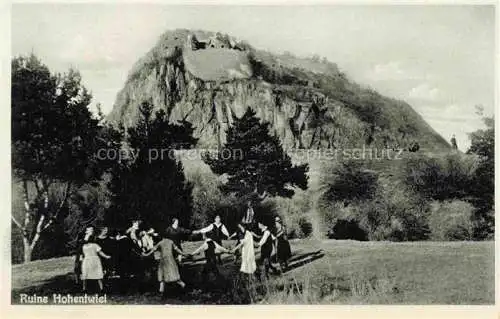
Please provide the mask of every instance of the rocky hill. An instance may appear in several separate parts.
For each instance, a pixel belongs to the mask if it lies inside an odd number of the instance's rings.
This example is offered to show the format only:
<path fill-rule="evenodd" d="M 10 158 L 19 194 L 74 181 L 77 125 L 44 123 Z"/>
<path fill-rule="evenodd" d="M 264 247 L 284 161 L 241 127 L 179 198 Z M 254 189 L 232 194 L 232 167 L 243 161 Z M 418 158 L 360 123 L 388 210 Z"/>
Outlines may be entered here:
<path fill-rule="evenodd" d="M 261 120 L 270 122 L 286 148 L 343 148 L 358 147 L 363 144 L 379 147 L 406 147 L 416 141 L 425 149 L 449 148 L 448 143 L 438 134 L 405 102 L 385 97 L 348 79 L 335 64 L 324 59 L 295 57 L 291 54 L 274 54 L 254 48 L 246 42 L 219 33 L 185 30 L 173 30 L 163 34 L 156 45 L 134 65 L 123 88 L 118 94 L 114 107 L 108 118 L 111 122 L 121 123 L 126 127 L 134 124 L 138 116 L 138 106 L 145 100 L 152 101 L 155 107 L 165 110 L 172 121 L 187 120 L 196 127 L 195 133 L 199 140 L 199 147 L 214 147 L 224 142 L 226 128 L 231 125 L 234 116 L 240 117 L 248 107 L 254 109 Z"/>

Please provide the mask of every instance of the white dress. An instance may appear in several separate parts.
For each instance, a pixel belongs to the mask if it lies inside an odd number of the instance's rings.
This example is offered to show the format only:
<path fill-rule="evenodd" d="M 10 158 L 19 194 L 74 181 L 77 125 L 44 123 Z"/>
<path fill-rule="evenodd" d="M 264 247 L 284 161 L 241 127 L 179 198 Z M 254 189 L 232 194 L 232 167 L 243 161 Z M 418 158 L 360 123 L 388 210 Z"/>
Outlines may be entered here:
<path fill-rule="evenodd" d="M 256 270 L 256 265 L 254 247 L 254 243 L 252 234 L 247 230 L 244 237 L 242 241 L 243 245 L 242 244 L 241 266 L 240 271 L 247 274 L 253 274 Z"/>
<path fill-rule="evenodd" d="M 101 250 L 101 248 L 98 244 L 92 243 L 85 243 L 82 248 L 83 252 L 82 270 L 81 279 L 84 280 L 96 280 L 103 279 L 103 275 L 104 275 L 102 266 L 100 258 L 98 254 Z"/>

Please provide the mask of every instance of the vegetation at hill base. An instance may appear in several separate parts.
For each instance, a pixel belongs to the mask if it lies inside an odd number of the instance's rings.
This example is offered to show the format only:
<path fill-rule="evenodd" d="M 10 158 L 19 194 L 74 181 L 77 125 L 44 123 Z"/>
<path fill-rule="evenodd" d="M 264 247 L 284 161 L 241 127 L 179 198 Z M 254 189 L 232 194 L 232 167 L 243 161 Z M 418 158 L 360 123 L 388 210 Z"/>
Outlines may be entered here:
<path fill-rule="evenodd" d="M 485 119 L 486 129 L 471 133 L 471 146 L 466 154 L 450 150 L 446 143 L 423 127 L 427 124 L 402 104 L 348 83 L 332 64 L 322 72 L 315 73 L 302 68 L 290 70 L 290 57 L 281 67 L 265 61 L 277 58 L 249 48 L 250 60 L 258 74 L 280 87 L 282 99 L 309 99 L 312 91 L 335 98 L 336 102 L 324 109 L 313 103 L 322 116 L 307 120 L 312 141 L 324 135 L 327 121 L 336 129 L 329 132 L 335 136 L 326 147 L 337 147 L 360 141 L 369 145 L 388 146 L 406 139 L 429 145 L 429 139 L 434 139 L 433 145 L 443 147 L 439 156 L 428 156 L 425 148 L 415 152 L 406 151 L 401 161 L 333 161 L 312 170 L 308 162 L 294 163 L 273 125 L 259 117 L 259 112 L 248 106 L 240 116 L 231 113 L 231 124 L 224 131 L 226 138 L 220 146 L 244 152 L 242 160 L 213 158 L 206 154 L 201 161 L 182 160 L 171 156 L 169 151 L 197 147 L 196 123 L 185 120 L 173 121 L 168 112 L 153 99 L 147 99 L 135 106 L 139 111 L 138 121 L 127 126 L 112 126 L 101 116 L 92 114 L 88 109 L 91 97 L 82 84 L 80 74 L 74 70 L 62 75 L 54 75 L 34 56 L 15 58 L 12 62 L 13 195 L 12 257 L 14 262 L 70 254 L 80 230 L 87 225 L 125 226 L 132 218 L 140 218 L 160 228 L 165 227 L 172 216 L 179 217 L 185 227 L 201 227 L 217 213 L 233 228 L 246 200 L 253 196 L 258 199 L 257 214 L 264 216 L 280 215 L 286 223 L 290 238 L 325 237 L 340 239 L 405 241 L 426 240 L 481 240 L 494 238 L 494 119 Z M 100 148 L 138 155 L 123 160 L 96 157 Z M 151 160 L 151 150 L 163 151 L 161 160 Z M 145 61 L 138 63 L 131 73 L 142 71 Z M 342 123 L 347 118 L 354 127 L 369 129 L 353 129 Z M 312 84 L 297 82 L 301 78 L 313 80 Z M 320 175 L 319 181 L 312 181 L 312 174 Z"/>

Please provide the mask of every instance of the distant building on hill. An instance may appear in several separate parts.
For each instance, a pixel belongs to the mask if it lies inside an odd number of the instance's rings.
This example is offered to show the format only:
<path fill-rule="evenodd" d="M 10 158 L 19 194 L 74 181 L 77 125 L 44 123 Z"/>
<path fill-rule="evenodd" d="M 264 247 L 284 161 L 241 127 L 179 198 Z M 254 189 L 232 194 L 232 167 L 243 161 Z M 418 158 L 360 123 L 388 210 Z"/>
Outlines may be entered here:
<path fill-rule="evenodd" d="M 189 34 L 186 41 L 185 46 L 187 48 L 194 51 L 197 50 L 211 48 L 224 49 L 230 49 L 243 51 L 244 50 L 235 39 L 226 35 L 222 35 L 222 34 L 218 32 L 206 39 L 199 39 L 193 34 Z"/>
<path fill-rule="evenodd" d="M 186 48 L 194 51 L 200 49 L 205 49 L 207 46 L 207 42 L 198 40 L 196 36 L 193 34 L 188 34 L 187 39 L 185 45 Z"/>

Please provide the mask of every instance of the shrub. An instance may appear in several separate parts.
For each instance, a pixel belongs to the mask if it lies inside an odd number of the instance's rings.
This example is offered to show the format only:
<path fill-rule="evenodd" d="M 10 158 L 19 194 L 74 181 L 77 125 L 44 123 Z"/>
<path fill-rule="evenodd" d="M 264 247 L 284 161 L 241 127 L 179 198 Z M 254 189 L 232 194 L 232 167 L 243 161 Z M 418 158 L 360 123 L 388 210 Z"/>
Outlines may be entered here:
<path fill-rule="evenodd" d="M 326 196 L 322 196 L 318 206 L 323 217 L 328 237 L 339 239 L 372 240 L 391 240 L 396 241 L 423 240 L 428 238 L 427 205 L 421 201 L 402 185 L 393 181 L 388 181 L 381 179 L 373 199 L 357 201 L 332 201 Z"/>
<path fill-rule="evenodd" d="M 337 165 L 327 166 L 322 173 L 321 185 L 326 189 L 324 194 L 325 198 L 331 201 L 353 201 L 368 200 L 374 198 L 378 185 L 378 175 L 374 172 L 363 168 L 361 163 L 354 161 L 347 161 Z"/>
<path fill-rule="evenodd" d="M 305 217 L 301 217 L 299 220 L 299 225 L 301 233 L 303 237 L 308 237 L 312 234 L 313 230 L 313 227 L 311 222 Z"/>
<path fill-rule="evenodd" d="M 314 222 L 314 215 L 312 211 L 312 199 L 313 201 L 312 191 L 296 190 L 295 194 L 291 199 L 277 197 L 272 199 L 274 206 L 274 213 L 282 218 L 286 226 L 289 238 L 303 238 L 312 235 L 315 231 L 319 231 L 319 229 L 314 229 L 313 225 L 317 225 L 320 223 Z"/>
<path fill-rule="evenodd" d="M 326 198 L 326 196 L 321 196 L 318 208 L 324 220 L 325 230 L 328 238 L 339 239 L 367 240 L 367 230 L 360 225 L 360 206 L 356 204 L 349 205 L 348 202 L 331 201 Z"/>
<path fill-rule="evenodd" d="M 211 222 L 215 214 L 219 214 L 230 232 L 235 229 L 237 224 L 241 219 L 242 215 L 246 208 L 246 201 L 244 197 L 239 198 L 233 195 L 223 195 L 220 189 L 221 181 L 210 169 L 207 165 L 201 162 L 191 162 L 183 159 L 185 170 L 186 178 L 193 186 L 192 199 L 193 197 L 193 215 L 191 225 L 192 228 L 198 228 L 206 225 Z M 314 219 L 311 213 L 312 203 L 312 199 L 311 192 L 307 190 L 296 189 L 295 194 L 292 198 L 275 197 L 266 199 L 254 207 L 256 213 L 256 217 L 267 224 L 274 226 L 274 217 L 279 215 L 285 223 L 290 238 L 303 238 L 311 235 L 313 231 Z"/>
<path fill-rule="evenodd" d="M 473 218 L 474 232 L 474 240 L 494 240 L 495 215 L 495 210 L 489 210 L 485 212 L 481 206 L 476 211 Z"/>
<path fill-rule="evenodd" d="M 471 154 L 467 155 L 456 153 L 450 154 L 443 158 L 415 158 L 408 162 L 406 169 L 406 184 L 419 195 L 423 198 L 428 200 L 431 199 L 440 201 L 453 200 L 463 200 L 473 205 L 476 209 L 472 218 L 474 227 L 473 239 L 478 240 L 491 239 L 494 232 L 494 215 L 489 213 L 492 209 L 494 201 L 493 198 L 494 191 L 493 176 L 494 169 L 492 160 L 479 154 L 470 151 Z"/>
<path fill-rule="evenodd" d="M 428 204 L 419 197 L 414 195 L 404 184 L 396 182 L 385 183 L 380 193 L 383 201 L 383 207 L 380 207 L 387 217 L 386 221 L 386 225 L 390 230 L 383 236 L 383 239 L 399 241 L 406 241 L 423 240 L 428 239 L 429 232 L 428 225 Z"/>
<path fill-rule="evenodd" d="M 451 240 L 468 240 L 472 239 L 473 229 L 472 217 L 474 212 L 474 207 L 469 203 L 458 200 L 451 201 L 443 202 L 436 201 L 432 202 L 429 219 L 429 224 L 432 240 L 440 240 L 444 241 Z"/>
<path fill-rule="evenodd" d="M 338 220 L 342 218 L 341 213 L 344 206 L 343 202 L 327 201 L 322 195 L 319 200 L 318 207 L 319 212 L 323 219 L 323 223 L 324 227 L 322 230 L 329 238 L 333 238 L 333 228 Z"/>
<path fill-rule="evenodd" d="M 477 158 L 473 156 L 467 156 L 457 153 L 447 155 L 443 158 L 438 158 L 416 157 L 409 160 L 406 167 L 406 184 L 418 194 L 427 199 L 441 200 L 454 199 L 465 199 L 475 192 L 472 189 L 478 162 Z"/>
<path fill-rule="evenodd" d="M 329 238 L 338 239 L 351 239 L 356 240 L 363 241 L 367 240 L 367 234 L 365 230 L 360 227 L 359 222 L 353 219 L 349 220 L 343 219 L 339 219 L 332 228 L 330 235 L 329 233 Z"/>
<path fill-rule="evenodd" d="M 193 203 L 193 213 L 190 226 L 196 228 L 205 226 L 212 221 L 211 219 L 218 209 L 222 198 L 224 198 L 219 188 L 220 182 L 217 178 L 207 167 L 197 166 L 194 167 L 188 166 L 190 169 L 185 170 L 187 180 L 192 183 L 193 187 L 192 195 Z"/>
<path fill-rule="evenodd" d="M 256 220 L 263 223 L 271 228 L 274 227 L 274 219 L 276 215 L 278 215 L 279 210 L 278 210 L 276 205 L 274 201 L 272 199 L 268 199 L 258 203 L 255 207 L 254 205 L 254 209 L 256 216 Z"/>
<path fill-rule="evenodd" d="M 377 200 L 378 201 L 369 201 L 365 203 L 360 204 L 359 207 L 357 219 L 358 219 L 360 227 L 365 230 L 367 239 L 374 240 L 383 240 L 388 239 L 393 231 L 391 227 L 391 217 L 390 213 L 385 208 L 385 203 Z"/>

